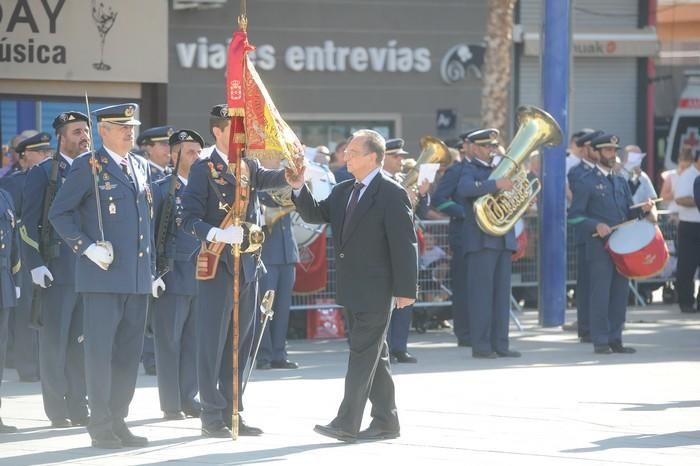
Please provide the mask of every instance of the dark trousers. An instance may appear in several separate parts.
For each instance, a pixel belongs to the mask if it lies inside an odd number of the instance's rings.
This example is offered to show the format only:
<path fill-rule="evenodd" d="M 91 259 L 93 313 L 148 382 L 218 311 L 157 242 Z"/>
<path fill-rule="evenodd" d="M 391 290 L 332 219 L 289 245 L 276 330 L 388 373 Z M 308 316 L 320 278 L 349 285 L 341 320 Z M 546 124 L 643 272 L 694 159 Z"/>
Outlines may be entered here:
<path fill-rule="evenodd" d="M 466 262 L 463 252 L 460 247 L 452 246 L 452 256 L 450 264 L 452 303 L 453 331 L 459 342 L 470 342 L 470 330 L 469 317 L 466 296 L 466 277 L 467 273 L 466 266 Z"/>
<path fill-rule="evenodd" d="M 1 386 L 3 375 L 3 369 L 5 364 L 6 350 L 8 341 L 9 325 L 9 314 L 15 310 L 8 308 L 0 308 L 0 384 Z M 2 404 L 1 397 L 0 398 L 0 408 Z"/>
<path fill-rule="evenodd" d="M 628 285 L 628 279 L 618 273 L 610 256 L 604 249 L 604 242 L 587 243 L 587 264 L 589 280 L 589 306 L 591 339 L 594 345 L 606 345 L 610 343 L 622 343 L 622 331 L 625 319 L 627 300 L 629 292 Z"/>
<path fill-rule="evenodd" d="M 80 340 L 83 333 L 83 300 L 75 291 L 73 286 L 54 285 L 40 291 L 43 327 L 39 330 L 40 350 L 40 362 L 42 394 L 45 413 L 50 420 L 68 419 L 79 420 L 88 417 L 86 391 L 84 350 Z"/>
<path fill-rule="evenodd" d="M 509 330 L 510 295 L 511 289 L 512 251 L 508 250 L 483 249 L 479 251 L 466 253 L 466 265 L 468 272 L 466 287 L 467 291 L 467 305 L 469 310 L 472 351 L 481 353 L 500 352 L 507 352 L 509 348 L 508 334 Z"/>
<path fill-rule="evenodd" d="M 29 327 L 33 293 L 33 287 L 30 275 L 28 271 L 22 275 L 22 281 L 21 294 L 16 307 L 12 313 L 11 318 L 10 331 L 12 335 L 11 340 L 11 352 L 10 357 L 20 377 L 24 378 L 29 377 L 37 377 L 40 375 L 39 364 L 39 353 L 38 332 Z"/>
<path fill-rule="evenodd" d="M 154 343 L 154 339 L 152 335 L 144 335 L 144 343 L 141 358 L 142 363 L 145 371 L 152 370 L 156 369 L 156 363 Z"/>
<path fill-rule="evenodd" d="M 694 297 L 695 287 L 695 275 L 696 271 L 700 265 L 700 223 L 680 221 L 678 227 L 678 257 L 676 283 L 680 305 L 686 307 L 692 307 L 696 305 L 696 298 Z"/>
<path fill-rule="evenodd" d="M 87 389 L 90 412 L 89 433 L 93 435 L 113 429 L 118 430 L 123 427 L 134 392 L 138 373 L 139 359 L 142 351 L 148 302 L 148 295 L 113 294 L 107 293 L 83 293 L 84 312 L 85 362 Z"/>
<path fill-rule="evenodd" d="M 387 337 L 388 347 L 390 353 L 407 351 L 407 341 L 409 336 L 413 310 L 413 305 L 411 305 L 399 310 L 394 309 L 391 315 Z"/>
<path fill-rule="evenodd" d="M 364 409 L 368 399 L 372 405 L 371 413 L 372 419 L 371 425 L 378 428 L 395 431 L 399 431 L 399 423 L 395 401 L 394 385 L 391 374 L 386 334 L 391 313 L 389 303 L 386 307 L 360 312 L 356 312 L 346 308 L 349 325 L 349 360 L 345 380 L 344 396 L 336 416 L 331 425 L 351 433 L 357 433 L 361 426 Z"/>
<path fill-rule="evenodd" d="M 214 279 L 199 281 L 199 303 L 196 315 L 197 343 L 197 376 L 202 409 L 201 420 L 204 427 L 220 422 L 230 425 L 232 421 L 233 396 L 232 336 L 233 280 L 232 275 L 221 265 Z M 239 411 L 243 411 L 242 394 L 242 385 L 245 367 L 251 351 L 255 327 L 255 312 L 257 288 L 257 281 L 243 284 L 241 279 L 239 317 L 239 346 L 238 351 Z"/>
<path fill-rule="evenodd" d="M 586 337 L 590 336 L 589 283 L 589 277 L 585 252 L 585 244 L 576 244 L 577 275 L 576 290 L 576 301 L 578 337 Z"/>
<path fill-rule="evenodd" d="M 292 293 L 295 277 L 295 264 L 274 264 L 266 266 L 267 272 L 262 280 L 261 295 L 268 290 L 275 290 L 275 299 L 273 304 L 274 318 L 269 321 L 262 337 L 258 361 L 283 361 L 287 359 L 286 342 L 289 321 Z"/>
<path fill-rule="evenodd" d="M 162 411 L 179 411 L 183 410 L 194 411 L 199 410 L 199 404 L 195 399 L 197 392 L 196 353 L 196 320 L 197 298 L 193 296 L 178 295 L 170 293 L 166 290 L 165 294 L 160 298 L 152 300 L 152 323 L 154 335 L 155 353 L 160 407 Z"/>

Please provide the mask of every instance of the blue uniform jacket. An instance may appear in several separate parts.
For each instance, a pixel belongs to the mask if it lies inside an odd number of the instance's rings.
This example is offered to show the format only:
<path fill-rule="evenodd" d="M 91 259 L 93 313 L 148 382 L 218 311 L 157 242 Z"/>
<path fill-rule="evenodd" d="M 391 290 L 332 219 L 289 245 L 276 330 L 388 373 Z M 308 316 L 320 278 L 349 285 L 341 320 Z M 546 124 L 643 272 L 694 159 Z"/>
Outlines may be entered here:
<path fill-rule="evenodd" d="M 20 285 L 20 277 L 19 273 L 21 266 L 21 262 L 19 248 L 20 244 L 19 237 L 17 230 L 17 223 L 12 200 L 8 192 L 0 188 L 0 308 L 6 308 L 15 307 L 17 303 L 15 287 Z"/>
<path fill-rule="evenodd" d="M 106 272 L 101 269 L 83 254 L 87 247 L 100 239 L 92 166 L 94 158 L 88 153 L 76 158 L 61 189 L 58 193 L 50 209 L 49 218 L 56 231 L 78 257 L 76 265 L 76 292 L 136 294 L 151 294 L 152 277 L 155 272 L 155 258 L 152 228 L 152 197 L 150 187 L 150 175 L 146 159 L 133 154 L 128 155 L 135 184 L 129 180 L 115 161 L 101 147 L 96 154 L 99 192 L 105 240 L 112 243 L 114 250 L 114 260 Z"/>
<path fill-rule="evenodd" d="M 513 228 L 505 236 L 494 236 L 484 233 L 478 226 L 473 208 L 474 201 L 483 195 L 497 192 L 496 181 L 488 179 L 493 169 L 475 159 L 468 163 L 463 170 L 457 188 L 457 195 L 462 201 L 464 207 L 465 217 L 462 232 L 464 252 L 476 252 L 484 249 L 507 250 L 516 251 L 517 245 Z"/>
<path fill-rule="evenodd" d="M 197 239 L 185 232 L 182 227 L 183 215 L 182 197 L 185 187 L 179 179 L 176 182 L 176 188 L 173 201 L 174 205 L 166 238 L 165 254 L 170 264 L 170 270 L 164 275 L 163 279 L 166 285 L 166 292 L 170 294 L 192 296 L 197 295 L 197 282 L 195 278 L 196 268 L 196 262 L 195 253 L 199 247 Z M 161 212 L 164 204 L 167 200 L 171 182 L 174 175 L 171 174 L 157 181 L 153 185 L 155 223 L 154 234 L 156 235 L 160 228 Z"/>
<path fill-rule="evenodd" d="M 76 257 L 66 243 L 54 231 L 52 225 L 47 226 L 51 229 L 50 256 L 49 263 L 45 263 L 39 249 L 41 234 L 45 194 L 49 184 L 49 179 L 52 168 L 53 159 L 47 159 L 29 170 L 26 180 L 23 197 L 34 201 L 26 203 L 22 216 L 22 222 L 24 226 L 21 237 L 26 246 L 25 266 L 30 270 L 43 265 L 49 268 L 56 284 L 71 285 L 75 284 L 75 269 Z M 71 166 L 62 157 L 58 161 L 57 184 L 56 195 L 62 186 Z M 74 215 L 74 221 L 79 222 L 77 211 Z"/>
<path fill-rule="evenodd" d="M 567 175 L 568 184 L 571 190 L 576 180 L 590 171 L 595 168 L 582 161 L 572 168 Z M 573 229 L 574 233 L 575 244 L 582 244 L 586 241 L 582 234 L 579 234 L 577 229 Z"/>
<path fill-rule="evenodd" d="M 211 228 L 219 226 L 227 213 L 219 207 L 219 201 L 209 180 L 211 178 L 227 204 L 231 205 L 234 198 L 235 176 L 227 169 L 227 164 L 216 149 L 207 157 L 195 162 L 191 168 L 187 186 L 183 194 L 184 220 L 184 230 L 204 243 Z M 268 170 L 260 166 L 259 161 L 252 159 L 245 159 L 248 165 L 250 173 L 249 188 L 249 201 L 244 221 L 260 225 L 259 216 L 260 211 L 258 197 L 258 191 L 283 187 L 287 185 L 283 169 L 275 170 Z M 256 258 L 250 254 L 241 254 L 241 265 L 244 283 L 251 283 L 256 277 L 256 271 L 257 265 Z M 229 246 L 227 244 L 219 259 L 233 275 L 233 257 Z"/>
<path fill-rule="evenodd" d="M 282 217 L 270 227 L 268 224 L 265 242 L 262 249 L 262 260 L 265 265 L 275 265 L 294 264 L 299 261 L 298 246 L 292 231 L 291 216 L 288 214 Z M 277 207 L 278 205 L 269 194 L 264 192 L 259 194 L 261 203 L 266 206 L 273 207 Z"/>
<path fill-rule="evenodd" d="M 457 195 L 457 187 L 463 171 L 469 162 L 467 159 L 454 163 L 447 169 L 441 178 L 432 196 L 432 204 L 435 209 L 450 216 L 450 221 L 448 235 L 448 240 L 450 245 L 454 248 L 460 247 L 463 242 L 461 238 L 465 213 L 463 204 Z"/>
<path fill-rule="evenodd" d="M 593 238 L 597 224 L 602 223 L 612 226 L 623 222 L 635 216 L 630 210 L 632 199 L 628 184 L 622 177 L 614 175 L 609 179 L 597 168 L 587 172 L 572 182 L 571 187 L 573 196 L 568 215 L 568 223 L 575 225 L 577 236 L 582 238 L 586 247 L 587 257 L 594 251 L 599 252 L 603 241 L 599 238 Z"/>
<path fill-rule="evenodd" d="M 697 177 L 694 182 L 694 199 L 697 206 L 700 211 L 700 177 Z"/>

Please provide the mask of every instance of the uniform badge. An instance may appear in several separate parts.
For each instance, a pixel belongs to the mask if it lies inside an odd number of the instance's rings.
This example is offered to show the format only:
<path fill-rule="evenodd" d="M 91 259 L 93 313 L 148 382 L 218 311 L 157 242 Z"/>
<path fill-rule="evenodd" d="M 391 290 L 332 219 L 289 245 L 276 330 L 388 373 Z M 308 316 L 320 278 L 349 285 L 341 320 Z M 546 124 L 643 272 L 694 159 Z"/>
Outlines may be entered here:
<path fill-rule="evenodd" d="M 596 184 L 596 189 L 600 190 L 604 190 L 605 188 L 603 184 L 598 184 L 597 186 Z"/>
<path fill-rule="evenodd" d="M 108 208 L 109 214 L 112 215 L 116 215 L 117 211 L 116 206 L 116 204 L 112 202 L 110 202 Z"/>
<path fill-rule="evenodd" d="M 227 181 L 225 179 L 221 178 L 217 178 L 213 180 L 215 181 L 214 182 L 220 185 L 226 185 L 227 183 Z"/>
<path fill-rule="evenodd" d="M 66 168 L 66 163 L 65 161 L 61 161 L 59 164 L 59 168 L 62 170 L 65 170 Z"/>
<path fill-rule="evenodd" d="M 105 181 L 109 180 L 109 174 L 105 173 L 103 173 L 103 178 Z"/>

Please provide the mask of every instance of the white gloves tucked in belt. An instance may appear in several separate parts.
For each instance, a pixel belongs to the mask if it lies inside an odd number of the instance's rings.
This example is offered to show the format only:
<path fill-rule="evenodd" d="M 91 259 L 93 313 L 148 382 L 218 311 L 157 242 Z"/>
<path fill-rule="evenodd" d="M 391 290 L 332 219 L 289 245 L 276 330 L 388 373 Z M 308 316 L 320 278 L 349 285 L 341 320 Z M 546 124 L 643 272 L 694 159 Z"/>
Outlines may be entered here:
<path fill-rule="evenodd" d="M 105 247 L 96 243 L 92 243 L 84 252 L 85 257 L 86 256 L 97 265 L 104 270 L 107 270 L 111 264 L 113 260 L 113 256 L 111 251 Z"/>
<path fill-rule="evenodd" d="M 162 295 L 165 290 L 166 287 L 164 282 L 162 278 L 157 278 L 159 279 L 154 280 L 152 284 L 152 295 L 154 298 L 158 298 Z"/>
<path fill-rule="evenodd" d="M 231 225 L 225 229 L 221 229 L 216 227 L 210 229 L 207 235 L 207 240 L 211 242 L 222 242 L 228 244 L 241 244 L 243 240 L 243 229 L 239 226 Z"/>
<path fill-rule="evenodd" d="M 35 268 L 30 271 L 33 283 L 38 286 L 42 288 L 47 288 L 51 283 L 54 279 L 49 269 L 45 266 L 40 266 Z"/>

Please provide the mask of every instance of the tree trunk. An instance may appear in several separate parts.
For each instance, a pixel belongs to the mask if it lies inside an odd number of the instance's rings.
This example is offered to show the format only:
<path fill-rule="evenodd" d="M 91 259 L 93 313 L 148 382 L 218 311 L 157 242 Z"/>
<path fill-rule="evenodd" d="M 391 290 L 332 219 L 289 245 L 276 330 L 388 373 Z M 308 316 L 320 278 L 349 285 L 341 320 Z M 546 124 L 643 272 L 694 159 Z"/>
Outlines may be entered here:
<path fill-rule="evenodd" d="M 513 17 L 514 7 L 516 0 L 488 0 L 488 17 L 484 71 L 482 95 L 482 127 L 495 127 L 503 133 L 506 129 L 506 122 L 508 113 L 509 95 L 511 79 Z"/>

